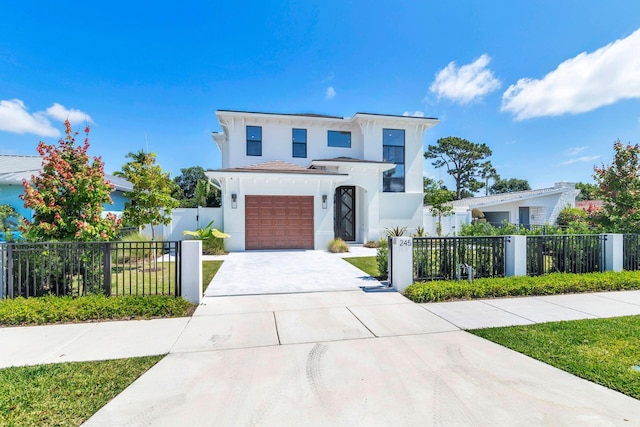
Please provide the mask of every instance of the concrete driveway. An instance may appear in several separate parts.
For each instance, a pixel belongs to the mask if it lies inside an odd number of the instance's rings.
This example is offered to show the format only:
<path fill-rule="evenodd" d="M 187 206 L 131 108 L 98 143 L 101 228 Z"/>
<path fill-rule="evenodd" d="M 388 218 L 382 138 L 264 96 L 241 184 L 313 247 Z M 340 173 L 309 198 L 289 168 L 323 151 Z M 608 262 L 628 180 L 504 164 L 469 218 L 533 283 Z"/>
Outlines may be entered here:
<path fill-rule="evenodd" d="M 87 421 L 86 426 L 173 426 L 178 425 L 201 426 L 354 426 L 625 426 L 640 425 L 640 401 L 589 382 L 463 331 L 422 306 L 392 292 L 367 293 L 352 291 L 206 298 L 177 340 L 171 353 Z"/>
<path fill-rule="evenodd" d="M 231 253 L 223 257 L 225 261 L 205 292 L 205 296 L 247 295 L 357 290 L 362 286 L 371 286 L 380 285 L 377 281 L 342 259 L 345 254 L 335 254 L 319 250 L 290 250 L 288 251 L 252 251 Z M 359 254 L 375 256 L 375 249 L 353 248 Z"/>

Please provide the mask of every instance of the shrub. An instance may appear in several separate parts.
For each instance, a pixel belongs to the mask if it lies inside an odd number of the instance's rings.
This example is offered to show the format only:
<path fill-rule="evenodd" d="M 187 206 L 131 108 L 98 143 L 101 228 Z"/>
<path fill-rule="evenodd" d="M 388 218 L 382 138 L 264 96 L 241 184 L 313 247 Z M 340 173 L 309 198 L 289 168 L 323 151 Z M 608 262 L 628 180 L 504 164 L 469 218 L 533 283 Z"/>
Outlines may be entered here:
<path fill-rule="evenodd" d="M 397 226 L 395 227 L 389 228 L 385 228 L 385 231 L 387 235 L 392 237 L 397 236 L 404 236 L 407 230 L 406 226 L 401 227 Z"/>
<path fill-rule="evenodd" d="M 203 254 L 216 255 L 224 254 L 224 239 L 231 236 L 213 227 L 214 220 L 208 223 L 206 227 L 198 229 L 194 231 L 184 231 L 182 235 L 189 235 L 196 239 L 202 240 Z"/>
<path fill-rule="evenodd" d="M 557 218 L 556 223 L 561 226 L 567 226 L 574 222 L 586 222 L 587 213 L 583 210 L 578 208 L 566 207 L 559 213 Z"/>
<path fill-rule="evenodd" d="M 378 246 L 376 254 L 376 261 L 378 265 L 378 269 L 381 277 L 386 278 L 388 277 L 388 242 L 386 238 L 381 238 L 378 242 Z"/>
<path fill-rule="evenodd" d="M 340 238 L 336 238 L 331 241 L 330 242 L 328 246 L 328 250 L 333 253 L 340 253 L 349 252 L 349 248 L 347 244 Z"/>
<path fill-rule="evenodd" d="M 417 303 L 434 302 L 459 299 L 494 298 L 498 297 L 548 295 L 571 293 L 640 289 L 640 271 L 628 272 L 617 272 L 589 273 L 582 274 L 554 273 L 548 275 L 532 277 L 526 276 L 518 276 L 503 278 L 481 278 L 470 283 L 463 281 L 444 281 L 416 282 L 405 289 L 405 296 Z"/>
<path fill-rule="evenodd" d="M 110 297 L 96 295 L 73 298 L 68 296 L 60 297 L 50 295 L 37 298 L 26 298 L 22 297 L 0 301 L 0 325 L 43 324 L 61 322 L 73 322 L 110 319 L 119 320 L 126 320 L 138 318 L 169 317 L 177 317 L 190 315 L 195 306 L 184 299 L 171 296 L 132 296 Z"/>
<path fill-rule="evenodd" d="M 412 234 L 412 237 L 426 237 L 427 234 L 424 228 L 424 227 L 420 227 L 422 226 L 416 228 L 416 232 Z"/>
<path fill-rule="evenodd" d="M 364 246 L 362 247 L 371 248 L 378 248 L 378 242 L 374 241 L 368 241 L 362 245 Z"/>

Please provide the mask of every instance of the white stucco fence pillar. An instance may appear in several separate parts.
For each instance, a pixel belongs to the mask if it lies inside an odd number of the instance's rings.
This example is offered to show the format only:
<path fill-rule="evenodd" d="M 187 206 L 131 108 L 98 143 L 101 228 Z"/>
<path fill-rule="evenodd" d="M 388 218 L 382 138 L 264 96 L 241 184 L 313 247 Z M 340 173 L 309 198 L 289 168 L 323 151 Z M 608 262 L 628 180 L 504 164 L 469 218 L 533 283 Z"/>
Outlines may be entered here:
<path fill-rule="evenodd" d="M 623 271 L 623 234 L 605 234 L 604 247 L 605 256 L 604 271 Z"/>
<path fill-rule="evenodd" d="M 513 235 L 509 236 L 505 236 L 505 274 L 507 277 L 514 276 L 527 276 L 527 267 L 526 263 L 527 259 L 526 236 L 520 235 Z"/>
<path fill-rule="evenodd" d="M 198 305 L 201 301 L 203 292 L 202 287 L 202 241 L 198 240 L 185 240 L 181 242 L 181 283 L 182 291 L 181 296 L 185 299 Z"/>
<path fill-rule="evenodd" d="M 392 237 L 389 249 L 389 282 L 397 292 L 403 293 L 406 287 L 413 283 L 413 237 Z"/>

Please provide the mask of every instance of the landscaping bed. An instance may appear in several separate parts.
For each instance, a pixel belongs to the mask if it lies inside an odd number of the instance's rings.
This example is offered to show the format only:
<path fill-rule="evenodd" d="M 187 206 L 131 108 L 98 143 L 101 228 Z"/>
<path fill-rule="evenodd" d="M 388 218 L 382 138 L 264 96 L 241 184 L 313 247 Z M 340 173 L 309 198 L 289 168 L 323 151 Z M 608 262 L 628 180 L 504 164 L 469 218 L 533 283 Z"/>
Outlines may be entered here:
<path fill-rule="evenodd" d="M 640 315 L 605 319 L 592 319 L 546 323 L 524 326 L 516 326 L 473 330 L 469 332 L 519 352 L 588 380 L 628 395 L 640 400 L 640 325 Z"/>
<path fill-rule="evenodd" d="M 40 325 L 44 324 L 108 320 L 124 320 L 190 316 L 195 309 L 195 305 L 183 299 L 170 296 L 128 296 L 110 297 L 99 295 L 78 297 L 66 297 L 46 296 L 34 298 L 26 298 L 20 297 L 13 299 L 0 300 L 0 325 L 5 326 L 30 325 Z"/>
<path fill-rule="evenodd" d="M 502 278 L 485 278 L 477 279 L 470 283 L 466 281 L 439 281 L 417 282 L 406 288 L 405 293 L 406 297 L 417 303 L 437 302 L 441 301 L 520 296 L 552 295 L 556 294 L 609 291 L 633 290 L 640 289 L 640 271 L 626 271 L 622 272 L 587 273 L 583 274 L 554 273 L 548 275 L 531 277 L 527 276 L 518 276 Z"/>

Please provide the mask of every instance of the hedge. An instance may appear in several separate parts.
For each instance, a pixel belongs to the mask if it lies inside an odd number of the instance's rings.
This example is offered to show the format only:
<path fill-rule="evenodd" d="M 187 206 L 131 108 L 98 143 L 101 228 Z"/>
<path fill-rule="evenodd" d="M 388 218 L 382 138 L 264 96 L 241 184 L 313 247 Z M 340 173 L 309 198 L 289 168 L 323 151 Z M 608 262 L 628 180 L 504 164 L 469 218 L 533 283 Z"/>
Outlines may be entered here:
<path fill-rule="evenodd" d="M 580 274 L 558 273 L 535 277 L 523 276 L 518 276 L 502 278 L 485 278 L 477 279 L 470 283 L 466 281 L 442 281 L 416 282 L 406 288 L 405 293 L 406 297 L 417 303 L 434 302 L 463 299 L 493 298 L 515 296 L 532 296 L 605 291 L 635 290 L 640 288 L 640 271 L 626 271 L 624 272 L 609 272 Z"/>

